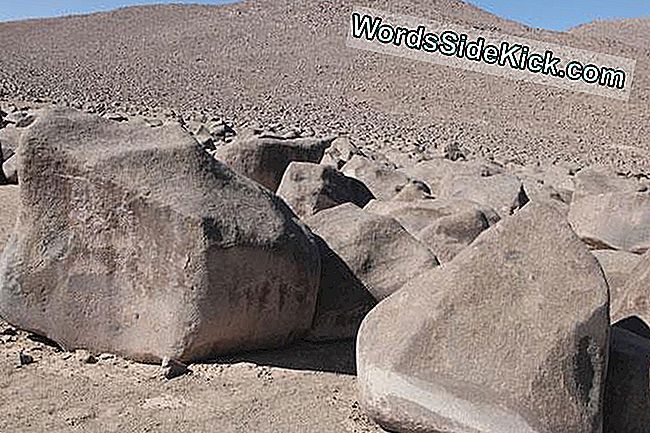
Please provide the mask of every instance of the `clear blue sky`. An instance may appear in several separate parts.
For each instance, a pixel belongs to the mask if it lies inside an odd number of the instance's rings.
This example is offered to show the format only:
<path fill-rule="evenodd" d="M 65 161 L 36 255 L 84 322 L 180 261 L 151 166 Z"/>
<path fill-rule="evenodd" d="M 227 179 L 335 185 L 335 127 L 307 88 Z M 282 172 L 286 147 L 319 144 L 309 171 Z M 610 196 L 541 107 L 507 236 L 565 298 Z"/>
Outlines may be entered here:
<path fill-rule="evenodd" d="M 17 19 L 44 17 L 59 16 L 73 14 L 80 14 L 110 10 L 125 6 L 149 4 L 174 3 L 213 4 L 231 3 L 233 0 L 195 0 L 191 1 L 175 0 L 0 0 L 0 21 L 19 20 Z"/>
<path fill-rule="evenodd" d="M 617 18 L 627 18 L 643 16 L 650 16 L 650 0 L 468 0 L 469 2 L 502 16 L 536 27 L 558 30 L 565 30 L 570 27 L 596 19 Z M 122 6 L 153 3 L 191 3 L 218 4 L 228 2 L 228 0 L 195 0 L 191 1 L 175 0 L 0 0 L 0 21 L 14 20 L 25 18 L 55 16 L 85 13 L 114 9 Z M 363 5 L 363 0 L 359 0 L 359 4 Z"/>
<path fill-rule="evenodd" d="M 645 16 L 650 18 L 650 0 L 468 0 L 468 2 L 480 7 L 493 13 L 535 27 L 556 30 L 566 30 L 571 27 L 598 19 L 632 18 Z"/>

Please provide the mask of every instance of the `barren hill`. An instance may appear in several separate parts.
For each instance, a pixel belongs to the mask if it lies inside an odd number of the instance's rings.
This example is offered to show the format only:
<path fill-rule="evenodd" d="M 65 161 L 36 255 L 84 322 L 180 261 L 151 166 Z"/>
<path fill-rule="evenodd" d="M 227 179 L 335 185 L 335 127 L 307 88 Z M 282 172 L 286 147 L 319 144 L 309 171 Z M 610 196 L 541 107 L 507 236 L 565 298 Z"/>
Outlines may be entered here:
<path fill-rule="evenodd" d="M 350 0 L 267 1 L 218 6 L 155 6 L 128 8 L 107 13 L 0 24 L 3 53 L 0 62 L 0 97 L 31 100 L 37 97 L 75 105 L 118 102 L 139 107 L 168 107 L 184 113 L 192 111 L 220 114 L 240 123 L 250 121 L 296 123 L 331 132 L 344 131 L 379 153 L 394 148 L 417 157 L 454 141 L 478 154 L 492 155 L 501 160 L 538 161 L 566 161 L 577 165 L 603 163 L 627 172 L 650 172 L 650 114 L 648 100 L 648 63 L 650 52 L 643 47 L 648 24 L 633 26 L 624 21 L 593 25 L 606 30 L 591 32 L 589 26 L 562 33 L 530 29 L 456 0 L 367 1 L 363 6 L 440 21 L 448 21 L 637 59 L 637 70 L 629 103 L 368 52 L 345 47 L 349 13 L 357 2 Z"/>

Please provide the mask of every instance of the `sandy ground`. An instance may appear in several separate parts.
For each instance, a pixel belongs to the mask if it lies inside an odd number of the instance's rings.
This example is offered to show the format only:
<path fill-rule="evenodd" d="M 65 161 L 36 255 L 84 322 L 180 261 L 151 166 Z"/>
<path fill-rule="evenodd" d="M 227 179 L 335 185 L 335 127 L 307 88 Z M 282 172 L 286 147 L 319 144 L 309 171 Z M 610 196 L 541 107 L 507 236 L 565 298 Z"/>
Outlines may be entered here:
<path fill-rule="evenodd" d="M 317 345 L 302 343 L 286 349 L 248 354 L 231 358 L 218 359 L 213 363 L 192 365 L 190 374 L 170 380 L 162 378 L 159 366 L 138 364 L 110 355 L 97 355 L 97 363 L 85 363 L 88 354 L 83 351 L 66 352 L 28 333 L 17 332 L 5 322 L 0 323 L 0 433 L 111 432 L 197 432 L 289 432 L 312 433 L 338 432 L 361 433 L 382 431 L 363 414 L 356 399 L 356 391 L 353 342 L 346 342 Z M 34 363 L 20 366 L 20 352 L 33 357 Z"/>

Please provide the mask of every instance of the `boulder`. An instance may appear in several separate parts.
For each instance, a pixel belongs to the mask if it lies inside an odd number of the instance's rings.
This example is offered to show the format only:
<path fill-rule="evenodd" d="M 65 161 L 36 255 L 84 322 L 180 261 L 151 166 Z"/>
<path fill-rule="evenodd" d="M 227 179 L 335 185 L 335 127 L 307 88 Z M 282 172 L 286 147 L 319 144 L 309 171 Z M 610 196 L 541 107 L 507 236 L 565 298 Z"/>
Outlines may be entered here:
<path fill-rule="evenodd" d="M 468 246 L 484 231 L 494 225 L 498 218 L 493 218 L 496 214 L 490 210 L 477 208 L 462 210 L 440 218 L 436 220 L 418 233 L 415 237 L 433 252 L 441 263 L 447 263 L 457 256 L 460 252 Z"/>
<path fill-rule="evenodd" d="M 612 320 L 617 321 L 630 316 L 637 316 L 645 322 L 650 323 L 650 252 L 647 252 L 640 260 L 631 272 L 625 282 L 624 286 L 615 292 L 619 295 L 612 298 Z"/>
<path fill-rule="evenodd" d="M 611 330 L 608 369 L 606 383 L 604 411 L 604 433 L 643 433 L 650 432 L 650 387 L 649 383 L 650 371 L 650 339 L 640 336 L 614 324 Z"/>
<path fill-rule="evenodd" d="M 324 210 L 305 220 L 306 224 L 329 245 L 332 250 L 343 260 L 352 273 L 376 299 L 380 300 L 390 295 L 415 276 L 438 265 L 435 255 L 405 230 L 395 219 L 365 211 L 350 203 Z"/>
<path fill-rule="evenodd" d="M 10 124 L 0 130 L 0 141 L 2 144 L 4 159 L 6 160 L 14 154 L 18 146 L 22 132 L 26 130 L 16 128 L 14 124 Z"/>
<path fill-rule="evenodd" d="M 572 202 L 568 216 L 569 221 L 579 237 L 593 249 L 609 249 L 622 250 L 634 253 L 642 254 L 650 248 L 650 192 L 636 193 L 612 193 L 597 195 L 591 195 Z"/>
<path fill-rule="evenodd" d="M 365 206 L 374 196 L 366 186 L 358 180 L 344 175 L 331 166 L 302 162 L 291 162 L 287 168 L 277 191 L 277 195 L 284 199 L 291 209 L 301 218 L 313 215 L 320 211 L 345 203 L 352 203 L 360 207 Z"/>
<path fill-rule="evenodd" d="M 589 196 L 613 193 L 632 193 L 637 192 L 642 188 L 642 184 L 635 178 L 618 175 L 614 172 L 606 168 L 597 166 L 583 169 L 577 173 L 574 178 L 575 189 L 574 200 L 579 200 Z"/>
<path fill-rule="evenodd" d="M 249 135 L 240 138 L 228 145 L 219 147 L 214 156 L 225 163 L 236 172 L 252 179 L 272 191 L 276 191 L 287 167 L 293 161 L 318 163 L 322 158 L 326 149 L 332 142 L 334 138 L 297 138 L 293 139 L 273 138 L 266 138 L 255 135 Z"/>
<path fill-rule="evenodd" d="M 596 250 L 592 252 L 601 266 L 603 270 L 610 289 L 610 301 L 613 310 L 617 307 L 621 292 L 632 272 L 639 263 L 641 259 L 640 255 L 635 254 L 623 251 L 609 250 Z"/>
<path fill-rule="evenodd" d="M 482 214 L 484 219 L 486 219 L 489 225 L 493 225 L 500 219 L 496 212 L 491 208 L 471 201 L 459 199 L 424 199 L 412 201 L 391 201 L 387 202 L 378 200 L 371 200 L 364 209 L 373 213 L 392 217 L 399 221 L 401 225 L 411 233 L 415 235 L 435 222 L 440 219 L 455 214 L 470 212 L 476 212 Z"/>
<path fill-rule="evenodd" d="M 11 234 L 13 233 L 18 212 L 20 202 L 19 187 L 14 185 L 7 185 L 3 186 L 0 186 L 0 253 L 2 252 Z"/>
<path fill-rule="evenodd" d="M 339 137 L 332 142 L 331 146 L 326 149 L 323 157 L 320 163 L 324 165 L 331 165 L 340 170 L 354 155 L 363 155 L 361 151 L 354 145 L 348 137 Z"/>
<path fill-rule="evenodd" d="M 402 188 L 391 200 L 394 201 L 415 201 L 425 199 L 427 200 L 435 198 L 431 195 L 431 191 L 429 188 L 424 182 L 416 180 L 412 180 Z"/>
<path fill-rule="evenodd" d="M 356 178 L 366 185 L 376 198 L 382 200 L 390 200 L 406 186 L 410 183 L 410 179 L 405 175 L 387 166 L 379 164 L 361 155 L 355 155 L 343 166 L 341 170 L 344 175 L 351 177 Z"/>
<path fill-rule="evenodd" d="M 414 279 L 395 294 L 377 305 L 364 319 L 357 338 L 357 365 L 361 405 L 382 427 L 390 431 L 432 433 L 446 432 L 463 433 L 492 432 L 497 433 L 594 433 L 600 431 L 602 420 L 602 398 L 606 368 L 609 324 L 607 284 L 597 261 L 575 235 L 563 217 L 551 207 L 533 203 L 482 234 L 451 262 Z"/>
<path fill-rule="evenodd" d="M 439 198 L 470 200 L 492 208 L 496 211 L 501 218 L 508 216 L 525 205 L 528 201 L 523 185 L 520 179 L 513 175 L 505 173 L 482 177 L 471 175 L 464 175 L 450 174 L 443 180 L 440 189 Z"/>
<path fill-rule="evenodd" d="M 166 357 L 183 362 L 198 360 L 224 353 L 282 345 L 309 330 L 316 305 L 320 265 L 318 248 L 311 234 L 280 199 L 256 183 L 237 174 L 205 153 L 191 136 L 178 125 L 170 124 L 157 128 L 125 122 L 120 123 L 70 110 L 55 109 L 42 115 L 23 137 L 18 153 L 21 181 L 21 210 L 15 232 L 0 259 L 0 315 L 14 325 L 44 335 L 67 349 L 85 348 L 95 352 L 108 352 L 147 362 L 157 362 Z"/>
<path fill-rule="evenodd" d="M 354 338 L 364 317 L 376 305 L 376 300 L 342 258 L 328 246 L 326 242 L 319 237 L 315 236 L 319 245 L 321 261 L 321 273 L 319 293 L 312 327 L 305 339 L 312 341 L 338 340 Z"/>
<path fill-rule="evenodd" d="M 454 175 L 461 176 L 487 177 L 504 172 L 503 168 L 491 162 L 479 160 L 466 161 L 454 161 L 444 158 L 433 158 L 433 159 L 421 162 L 411 167 L 400 169 L 408 178 L 420 180 L 427 184 L 431 191 L 433 196 L 438 197 L 440 196 L 443 183 L 447 177 Z"/>
<path fill-rule="evenodd" d="M 531 201 L 542 201 L 547 203 L 560 204 L 570 204 L 575 190 L 574 181 L 574 177 L 571 169 L 560 165 L 548 165 L 544 166 L 521 166 L 513 167 L 511 172 L 523 181 L 525 193 Z"/>

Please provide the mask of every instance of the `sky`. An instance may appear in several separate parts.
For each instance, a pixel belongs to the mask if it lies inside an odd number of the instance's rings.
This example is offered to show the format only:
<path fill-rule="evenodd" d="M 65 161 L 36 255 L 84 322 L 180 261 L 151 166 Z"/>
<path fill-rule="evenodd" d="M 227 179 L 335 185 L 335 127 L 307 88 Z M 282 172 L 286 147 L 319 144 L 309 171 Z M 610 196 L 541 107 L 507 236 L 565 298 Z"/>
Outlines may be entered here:
<path fill-rule="evenodd" d="M 650 17 L 650 0 L 468 0 L 469 2 L 498 15 L 521 22 L 530 26 L 555 30 L 565 30 L 571 27 L 598 19 L 627 18 L 646 16 Z M 45 17 L 87 13 L 118 8 L 123 6 L 153 3 L 187 3 L 222 4 L 230 0 L 194 0 L 190 1 L 174 0 L 0 0 L 0 21 L 4 21 L 38 17 Z M 363 0 L 359 0 L 358 4 L 363 5 Z"/>
<path fill-rule="evenodd" d="M 175 3 L 212 4 L 220 4 L 232 2 L 227 0 L 194 0 L 190 1 L 176 0 L 0 0 L 0 21 L 6 21 L 30 18 L 34 18 L 58 16 L 74 14 L 82 14 L 115 9 L 120 7 L 147 4 Z"/>
<path fill-rule="evenodd" d="M 493 13 L 525 24 L 534 27 L 561 31 L 566 30 L 577 25 L 593 21 L 597 19 L 607 19 L 645 17 L 650 17 L 650 0 L 516 0 L 468 0 L 468 2 L 480 7 Z"/>

